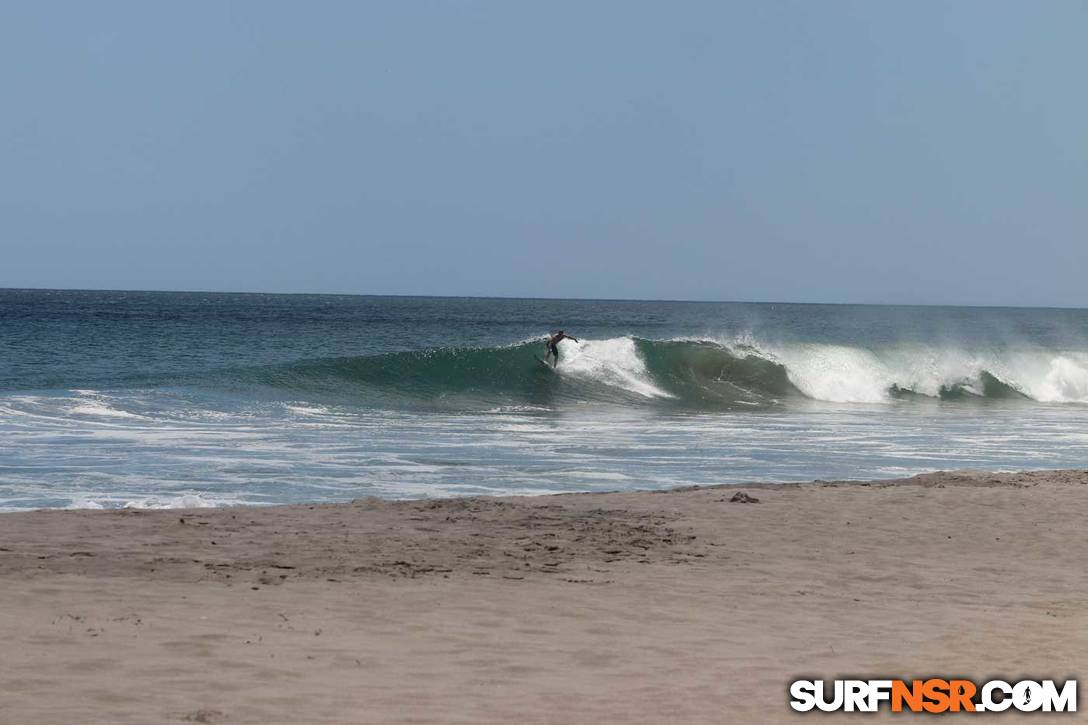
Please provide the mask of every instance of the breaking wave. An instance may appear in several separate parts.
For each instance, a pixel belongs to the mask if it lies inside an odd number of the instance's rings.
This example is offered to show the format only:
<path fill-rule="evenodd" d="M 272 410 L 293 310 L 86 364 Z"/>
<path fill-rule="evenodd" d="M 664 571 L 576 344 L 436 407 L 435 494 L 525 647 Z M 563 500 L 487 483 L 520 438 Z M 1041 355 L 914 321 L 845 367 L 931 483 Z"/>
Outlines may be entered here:
<path fill-rule="evenodd" d="M 498 347 L 450 348 L 304 361 L 287 365 L 236 370 L 228 376 L 232 382 L 267 386 L 331 400 L 353 399 L 395 406 L 407 404 L 456 408 L 487 406 L 538 406 L 549 408 L 564 404 L 602 402 L 625 405 L 652 405 L 686 409 L 719 409 L 777 405 L 793 400 L 880 404 L 917 399 L 953 401 L 995 399 L 1063 403 L 1088 403 L 1088 354 L 1035 349 L 981 353 L 925 347 L 876 349 L 826 344 L 768 344 L 742 338 L 726 340 L 700 339 L 650 340 L 632 337 L 562 342 L 560 364 L 553 370 L 539 362 L 545 347 L 536 339 Z"/>

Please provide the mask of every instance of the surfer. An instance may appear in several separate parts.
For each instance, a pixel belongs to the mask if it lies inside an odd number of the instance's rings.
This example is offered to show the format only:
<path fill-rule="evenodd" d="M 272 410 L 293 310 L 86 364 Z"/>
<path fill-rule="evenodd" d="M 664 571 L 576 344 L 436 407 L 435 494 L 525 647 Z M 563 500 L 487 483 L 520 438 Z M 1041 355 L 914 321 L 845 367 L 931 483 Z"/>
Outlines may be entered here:
<path fill-rule="evenodd" d="M 578 339 L 566 334 L 564 330 L 560 330 L 551 335 L 547 340 L 546 345 L 547 351 L 544 359 L 546 363 L 550 355 L 552 359 L 552 367 L 556 368 L 559 358 L 558 343 L 564 339 L 569 339 L 579 343 Z"/>

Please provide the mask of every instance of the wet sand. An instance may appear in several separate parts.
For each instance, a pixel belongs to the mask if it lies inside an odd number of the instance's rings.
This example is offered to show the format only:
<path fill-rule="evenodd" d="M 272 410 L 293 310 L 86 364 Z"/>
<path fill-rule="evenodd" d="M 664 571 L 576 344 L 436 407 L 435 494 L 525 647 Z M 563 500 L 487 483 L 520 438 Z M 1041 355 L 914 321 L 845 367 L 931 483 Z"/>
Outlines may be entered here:
<path fill-rule="evenodd" d="M 725 486 L 674 491 L 396 502 L 368 499 L 337 505 L 155 511 L 43 511 L 0 515 L 0 722 L 257 722 L 370 723 L 770 722 L 800 720 L 787 706 L 787 684 L 796 677 L 962 675 L 975 678 L 1082 677 L 1088 665 L 1088 470 L 1015 474 L 938 473 L 892 482 Z M 731 501 L 740 490 L 759 502 Z"/>

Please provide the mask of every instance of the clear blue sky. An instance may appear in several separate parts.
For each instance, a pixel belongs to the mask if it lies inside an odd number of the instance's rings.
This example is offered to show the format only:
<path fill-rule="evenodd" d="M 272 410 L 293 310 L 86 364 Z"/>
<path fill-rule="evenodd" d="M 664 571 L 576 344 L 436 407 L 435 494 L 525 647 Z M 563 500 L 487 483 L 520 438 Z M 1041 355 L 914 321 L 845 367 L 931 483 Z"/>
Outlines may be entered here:
<path fill-rule="evenodd" d="M 1088 306 L 1088 1 L 1041 2 L 505 2 L 141 2 L 4 2 L 0 14 L 0 286 L 421 294 Z"/>

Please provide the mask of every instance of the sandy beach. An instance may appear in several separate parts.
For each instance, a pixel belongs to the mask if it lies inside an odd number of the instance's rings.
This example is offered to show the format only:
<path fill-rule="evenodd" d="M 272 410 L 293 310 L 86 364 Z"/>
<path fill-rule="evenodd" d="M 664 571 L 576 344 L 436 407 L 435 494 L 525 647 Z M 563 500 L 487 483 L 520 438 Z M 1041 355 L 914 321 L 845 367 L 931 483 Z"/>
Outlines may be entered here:
<path fill-rule="evenodd" d="M 371 499 L 336 505 L 180 510 L 44 511 L 0 515 L 0 721 L 16 723 L 279 722 L 367 723 L 510 722 L 773 722 L 801 719 L 787 708 L 787 685 L 798 676 L 952 674 L 973 677 L 1077 677 L 1088 664 L 1088 536 L 1088 470 L 1009 474 L 966 472 L 929 474 L 901 481 L 728 486 L 671 491 L 393 502 Z M 732 501 L 740 490 L 759 502 Z"/>

